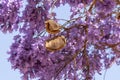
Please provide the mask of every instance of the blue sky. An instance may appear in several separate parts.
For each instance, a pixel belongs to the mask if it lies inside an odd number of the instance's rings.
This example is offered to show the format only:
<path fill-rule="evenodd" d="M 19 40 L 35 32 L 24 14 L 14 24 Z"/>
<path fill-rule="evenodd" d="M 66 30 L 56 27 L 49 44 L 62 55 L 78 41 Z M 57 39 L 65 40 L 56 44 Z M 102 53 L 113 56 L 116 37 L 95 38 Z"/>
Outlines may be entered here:
<path fill-rule="evenodd" d="M 13 41 L 13 39 L 12 41 L 14 35 L 16 34 L 15 32 L 11 34 L 10 33 L 6 34 L 4 34 L 0 32 L 0 80 L 21 80 L 21 73 L 20 75 L 19 70 L 15 70 L 11 69 L 11 65 L 7 60 L 7 59 L 9 56 L 6 52 L 8 51 L 10 46 Z M 114 64 L 111 68 L 107 70 L 106 76 L 105 80 L 120 80 L 120 75 L 119 77 L 120 73 L 120 66 L 118 66 Z M 70 14 L 69 11 L 69 7 L 67 6 L 63 8 L 61 8 L 55 9 L 56 12 L 60 14 L 57 15 L 57 18 L 64 19 L 68 19 L 69 17 L 68 13 L 69 14 Z M 106 71 L 102 71 L 103 75 L 100 76 L 98 75 L 95 76 L 95 80 L 103 80 L 104 72 Z"/>
<path fill-rule="evenodd" d="M 20 77 L 19 71 L 17 70 L 13 71 L 15 70 L 11 69 L 11 64 L 7 61 L 9 60 L 7 60 L 9 56 L 6 52 L 8 51 L 10 46 L 13 41 L 12 40 L 14 34 L 15 36 L 15 33 L 11 34 L 4 34 L 0 32 L 0 80 L 21 80 Z"/>

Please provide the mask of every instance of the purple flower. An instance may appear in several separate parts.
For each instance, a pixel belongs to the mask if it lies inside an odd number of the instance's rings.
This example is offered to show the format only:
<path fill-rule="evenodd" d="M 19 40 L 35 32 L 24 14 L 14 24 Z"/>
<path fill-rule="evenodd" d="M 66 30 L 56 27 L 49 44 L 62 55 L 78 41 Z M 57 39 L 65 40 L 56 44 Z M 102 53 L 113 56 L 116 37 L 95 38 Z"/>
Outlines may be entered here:
<path fill-rule="evenodd" d="M 104 1 L 97 0 L 96 5 L 97 11 L 100 12 L 105 12 L 106 14 L 111 12 L 114 8 L 116 4 L 114 0 L 102 0 Z"/>

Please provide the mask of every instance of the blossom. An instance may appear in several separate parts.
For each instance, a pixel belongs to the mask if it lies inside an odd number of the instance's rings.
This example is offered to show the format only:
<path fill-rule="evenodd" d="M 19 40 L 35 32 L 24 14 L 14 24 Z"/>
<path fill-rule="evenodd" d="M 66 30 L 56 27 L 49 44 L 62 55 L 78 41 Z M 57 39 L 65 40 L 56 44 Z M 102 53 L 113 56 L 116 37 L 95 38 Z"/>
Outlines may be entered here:
<path fill-rule="evenodd" d="M 97 0 L 96 5 L 97 11 L 100 12 L 105 12 L 105 14 L 107 14 L 111 12 L 112 12 L 112 11 L 114 8 L 116 4 L 114 0 L 101 0 L 103 1 Z"/>

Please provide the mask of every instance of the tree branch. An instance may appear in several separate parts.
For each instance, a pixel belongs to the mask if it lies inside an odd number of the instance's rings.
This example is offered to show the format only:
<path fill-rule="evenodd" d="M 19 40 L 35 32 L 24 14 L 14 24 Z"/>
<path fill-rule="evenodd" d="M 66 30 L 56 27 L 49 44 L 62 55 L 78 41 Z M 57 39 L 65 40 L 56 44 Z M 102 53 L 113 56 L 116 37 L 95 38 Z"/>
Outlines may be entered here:
<path fill-rule="evenodd" d="M 58 69 L 54 78 L 55 80 L 56 78 L 63 69 L 71 62 L 75 59 L 78 55 L 79 54 L 83 51 L 83 48 L 82 48 L 76 52 L 72 57 L 72 58 L 66 61 L 63 66 Z"/>
<path fill-rule="evenodd" d="M 92 3 L 89 8 L 88 11 L 91 12 L 94 5 L 95 5 L 96 1 L 97 0 L 93 0 Z"/>

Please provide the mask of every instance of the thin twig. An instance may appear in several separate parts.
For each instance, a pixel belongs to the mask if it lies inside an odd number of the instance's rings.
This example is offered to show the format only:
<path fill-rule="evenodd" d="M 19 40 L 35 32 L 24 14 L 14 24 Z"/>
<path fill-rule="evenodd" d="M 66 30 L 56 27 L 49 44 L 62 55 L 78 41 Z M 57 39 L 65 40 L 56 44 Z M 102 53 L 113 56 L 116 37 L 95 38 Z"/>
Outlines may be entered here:
<path fill-rule="evenodd" d="M 56 2 L 58 1 L 56 0 L 54 0 L 53 4 L 52 4 L 50 13 L 52 14 L 52 12 Z"/>
<path fill-rule="evenodd" d="M 93 0 L 92 4 L 90 6 L 88 11 L 91 12 L 92 9 L 96 2 L 96 0 Z"/>
<path fill-rule="evenodd" d="M 71 22 L 75 21 L 83 17 L 80 17 L 82 16 L 75 18 L 69 20 L 65 20 L 67 21 L 62 25 L 63 29 L 64 27 L 65 26 Z"/>

